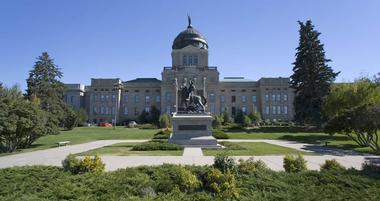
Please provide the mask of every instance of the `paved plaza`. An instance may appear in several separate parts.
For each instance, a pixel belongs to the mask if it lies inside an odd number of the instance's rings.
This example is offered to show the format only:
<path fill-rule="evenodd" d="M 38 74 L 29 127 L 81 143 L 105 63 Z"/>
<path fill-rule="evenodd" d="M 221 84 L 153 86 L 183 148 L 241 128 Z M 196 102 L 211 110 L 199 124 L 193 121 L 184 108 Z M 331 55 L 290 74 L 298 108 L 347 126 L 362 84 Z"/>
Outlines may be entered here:
<path fill-rule="evenodd" d="M 35 165 L 46 165 L 61 166 L 61 161 L 65 159 L 68 154 L 75 154 L 102 147 L 118 143 L 130 142 L 135 143 L 143 142 L 148 140 L 100 140 L 76 145 L 72 145 L 25 153 L 16 154 L 0 157 L 0 168 L 4 168 L 16 166 Z M 308 169 L 314 170 L 318 170 L 323 163 L 328 159 L 335 159 L 344 166 L 348 168 L 352 168 L 360 169 L 363 162 L 370 160 L 380 162 L 380 156 L 361 154 L 350 151 L 331 148 L 323 146 L 279 140 L 223 140 L 234 142 L 265 142 L 271 144 L 282 146 L 308 152 L 314 152 L 321 155 L 311 156 L 303 156 L 308 163 Z M 209 165 L 213 164 L 214 156 L 203 156 L 201 148 L 185 148 L 182 156 L 100 156 L 106 165 L 106 170 L 111 171 L 121 168 L 145 165 L 177 164 L 188 165 Z M 275 171 L 279 171 L 283 170 L 283 159 L 284 155 L 268 155 L 266 156 L 252 156 L 257 160 L 261 160 L 266 163 L 268 167 Z M 236 159 L 242 158 L 247 159 L 251 156 L 235 156 Z"/>

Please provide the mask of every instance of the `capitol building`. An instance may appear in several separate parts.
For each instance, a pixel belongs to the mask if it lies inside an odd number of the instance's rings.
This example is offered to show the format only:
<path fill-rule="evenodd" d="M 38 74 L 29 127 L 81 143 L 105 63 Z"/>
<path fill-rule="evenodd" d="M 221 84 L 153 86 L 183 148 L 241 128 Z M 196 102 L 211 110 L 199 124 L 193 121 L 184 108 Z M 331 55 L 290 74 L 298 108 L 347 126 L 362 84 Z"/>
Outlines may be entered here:
<path fill-rule="evenodd" d="M 279 121 L 285 121 L 292 120 L 294 113 L 293 103 L 294 93 L 289 84 L 290 78 L 275 77 L 271 78 L 261 78 L 257 81 L 247 79 L 243 77 L 228 77 L 220 78 L 218 68 L 214 66 L 210 66 L 208 61 L 209 51 L 209 46 L 205 37 L 193 27 L 190 18 L 187 28 L 178 34 L 173 42 L 171 55 L 173 64 L 169 67 L 164 67 L 161 74 L 161 79 L 151 78 L 138 78 L 131 80 L 122 80 L 118 78 L 92 78 L 89 87 L 81 84 L 66 84 L 66 90 L 64 96 L 65 102 L 71 105 L 76 109 L 83 108 L 87 111 L 90 122 L 113 122 L 116 116 L 118 124 L 131 120 L 136 120 L 143 111 L 150 112 L 152 106 L 156 107 L 162 114 L 175 112 L 179 104 L 175 96 L 181 94 L 177 91 L 182 86 L 188 85 L 191 79 L 194 83 L 197 94 L 207 97 L 207 111 L 213 114 L 220 114 L 226 111 L 233 117 L 240 111 L 247 114 L 257 110 L 264 120 Z"/>

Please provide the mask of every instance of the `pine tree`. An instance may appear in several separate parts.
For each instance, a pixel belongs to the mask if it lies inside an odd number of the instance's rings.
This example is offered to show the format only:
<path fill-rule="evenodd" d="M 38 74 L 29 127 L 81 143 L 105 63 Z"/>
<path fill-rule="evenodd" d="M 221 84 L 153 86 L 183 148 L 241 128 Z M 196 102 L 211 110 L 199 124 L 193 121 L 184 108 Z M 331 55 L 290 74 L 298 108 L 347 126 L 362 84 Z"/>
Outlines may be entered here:
<path fill-rule="evenodd" d="M 61 121 L 62 122 L 65 115 L 65 107 L 67 107 L 63 100 L 64 84 L 59 80 L 63 75 L 58 66 L 54 64 L 53 59 L 49 56 L 47 52 L 43 52 L 41 56 L 38 57 L 36 62 L 33 68 L 29 73 L 29 77 L 27 80 L 27 97 L 31 100 L 39 100 L 41 109 L 48 112 L 49 116 L 48 127 L 48 134 L 57 134 L 59 131 L 58 127 Z"/>
<path fill-rule="evenodd" d="M 335 79 L 339 72 L 335 73 L 330 66 L 327 65 L 331 60 L 325 58 L 325 54 L 324 47 L 318 38 L 320 33 L 315 30 L 310 19 L 306 23 L 298 22 L 300 26 L 299 35 L 300 33 L 299 45 L 296 55 L 296 60 L 293 64 L 293 74 L 291 77 L 291 85 L 295 90 L 295 98 L 294 102 L 295 110 L 295 121 L 302 124 L 309 124 L 319 126 L 323 123 L 322 112 L 322 101 L 325 96 L 329 94 L 331 84 Z"/>

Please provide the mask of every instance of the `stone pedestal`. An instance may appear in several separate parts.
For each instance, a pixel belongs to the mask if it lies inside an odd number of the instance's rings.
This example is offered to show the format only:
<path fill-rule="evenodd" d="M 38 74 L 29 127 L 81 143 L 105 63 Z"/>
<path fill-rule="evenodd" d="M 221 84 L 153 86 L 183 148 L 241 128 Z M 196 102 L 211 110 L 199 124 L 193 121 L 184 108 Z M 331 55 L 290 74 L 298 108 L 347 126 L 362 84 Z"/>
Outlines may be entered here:
<path fill-rule="evenodd" d="M 217 144 L 217 140 L 212 136 L 212 124 L 213 118 L 210 114 L 206 113 L 194 114 L 180 114 L 174 113 L 172 119 L 173 129 L 173 133 L 169 139 L 169 143 L 179 144 L 179 145 L 187 147 L 196 147 L 213 148 L 217 148 L 222 147 Z"/>

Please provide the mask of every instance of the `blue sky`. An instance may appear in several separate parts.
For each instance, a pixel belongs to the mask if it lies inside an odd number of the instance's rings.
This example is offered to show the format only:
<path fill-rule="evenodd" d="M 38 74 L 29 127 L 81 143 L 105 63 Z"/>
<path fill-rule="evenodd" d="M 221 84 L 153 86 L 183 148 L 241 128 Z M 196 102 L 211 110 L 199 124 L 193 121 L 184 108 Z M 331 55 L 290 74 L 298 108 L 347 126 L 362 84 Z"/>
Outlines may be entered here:
<path fill-rule="evenodd" d="M 209 65 L 218 67 L 221 78 L 227 76 L 243 76 L 250 79 L 258 79 L 262 77 L 284 77 L 292 75 L 292 65 L 294 61 L 295 49 L 298 45 L 298 20 L 304 21 L 311 18 L 316 29 L 322 33 L 320 40 L 325 44 L 326 56 L 333 61 L 329 64 L 337 71 L 342 71 L 336 81 L 350 81 L 362 75 L 372 75 L 380 71 L 380 1 L 376 0 L 322 0 L 316 1 L 298 0 L 226 1 L 216 0 L 184 1 L 156 0 L 122 1 L 68 0 L 62 1 L 40 0 L 1 0 L 0 5 L 0 81 L 9 86 L 17 84 L 24 90 L 26 86 L 25 80 L 37 57 L 45 50 L 49 53 L 64 73 L 63 82 L 89 84 L 91 78 L 111 78 L 118 77 L 124 80 L 133 79 L 137 77 L 161 77 L 162 67 L 171 65 L 171 47 L 174 37 L 187 26 L 187 14 L 191 14 L 193 26 L 205 36 L 209 45 Z"/>

